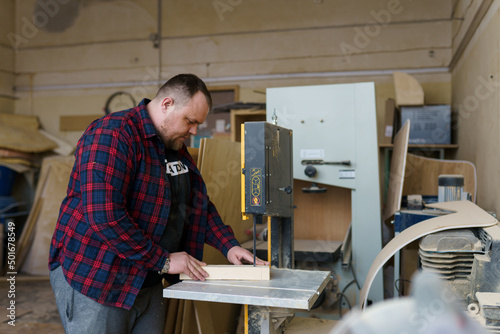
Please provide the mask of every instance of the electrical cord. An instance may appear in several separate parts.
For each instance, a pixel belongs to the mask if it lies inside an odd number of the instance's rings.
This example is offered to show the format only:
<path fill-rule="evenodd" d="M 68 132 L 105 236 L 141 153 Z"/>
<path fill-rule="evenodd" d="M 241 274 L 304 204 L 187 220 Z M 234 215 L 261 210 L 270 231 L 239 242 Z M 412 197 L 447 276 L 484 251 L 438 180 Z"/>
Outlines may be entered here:
<path fill-rule="evenodd" d="M 400 290 L 401 286 L 398 284 L 400 281 L 406 283 L 412 284 L 413 282 L 411 280 L 405 279 L 400 278 L 400 279 L 395 280 L 394 284 L 395 288 L 398 293 L 398 296 L 401 297 L 402 295 L 402 294 Z"/>
<path fill-rule="evenodd" d="M 342 317 L 342 300 L 345 299 L 345 300 L 348 305 L 349 310 L 351 310 L 352 309 L 351 304 L 347 296 L 342 292 L 338 292 L 337 295 L 339 297 L 338 300 L 338 312 L 340 320 Z"/>
<path fill-rule="evenodd" d="M 360 289 L 361 291 L 361 287 L 358 280 L 353 267 L 351 261 L 349 261 L 349 265 L 351 272 L 353 276 L 353 280 L 348 283 L 343 289 L 342 292 L 337 293 L 338 301 L 338 305 L 339 318 L 342 318 L 342 301 L 345 297 L 345 299 L 349 307 L 349 310 L 351 310 L 351 304 L 345 293 L 350 286 L 354 283 L 355 283 L 359 291 Z"/>

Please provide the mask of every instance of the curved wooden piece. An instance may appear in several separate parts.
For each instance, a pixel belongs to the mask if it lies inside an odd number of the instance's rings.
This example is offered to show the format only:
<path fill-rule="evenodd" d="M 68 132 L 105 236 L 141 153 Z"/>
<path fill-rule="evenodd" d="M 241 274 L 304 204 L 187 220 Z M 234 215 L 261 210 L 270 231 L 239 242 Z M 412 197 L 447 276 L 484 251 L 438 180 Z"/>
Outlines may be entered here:
<path fill-rule="evenodd" d="M 366 305 L 368 295 L 373 281 L 379 271 L 388 260 L 398 251 L 413 241 L 432 233 L 445 230 L 460 228 L 483 227 L 493 226 L 499 221 L 473 203 L 469 201 L 456 201 L 452 202 L 446 202 L 436 203 L 427 206 L 434 208 L 454 212 L 454 213 L 436 217 L 418 223 L 404 230 L 390 241 L 377 256 L 373 262 L 370 268 L 362 289 L 360 293 L 360 308 L 363 309 Z"/>
<path fill-rule="evenodd" d="M 472 194 L 472 202 L 476 203 L 476 169 L 474 164 L 468 161 L 446 160 L 435 159 L 422 157 L 411 154 L 407 154 L 403 188 L 403 195 L 408 195 L 417 194 L 438 196 L 438 177 L 442 174 L 458 174 L 464 176 L 464 191 Z"/>

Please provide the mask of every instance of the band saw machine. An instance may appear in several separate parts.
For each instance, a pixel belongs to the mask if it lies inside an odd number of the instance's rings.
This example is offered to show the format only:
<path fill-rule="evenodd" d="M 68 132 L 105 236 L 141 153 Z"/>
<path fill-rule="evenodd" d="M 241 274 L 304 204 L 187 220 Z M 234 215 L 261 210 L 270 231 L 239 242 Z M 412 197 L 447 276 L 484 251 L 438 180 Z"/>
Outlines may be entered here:
<path fill-rule="evenodd" d="M 245 333 L 281 333 L 294 316 L 296 310 L 309 310 L 330 281 L 330 272 L 326 271 L 298 270 L 294 269 L 293 200 L 293 131 L 267 122 L 248 122 L 242 125 L 242 212 L 244 219 L 249 219 L 252 214 L 255 232 L 257 225 L 262 224 L 265 216 L 268 227 L 268 258 L 271 264 L 270 279 L 262 281 L 230 280 L 183 281 L 164 289 L 163 297 L 170 298 L 240 304 L 245 306 Z M 256 241 L 256 233 L 253 233 L 254 245 Z M 256 246 L 253 251 L 256 257 Z"/>

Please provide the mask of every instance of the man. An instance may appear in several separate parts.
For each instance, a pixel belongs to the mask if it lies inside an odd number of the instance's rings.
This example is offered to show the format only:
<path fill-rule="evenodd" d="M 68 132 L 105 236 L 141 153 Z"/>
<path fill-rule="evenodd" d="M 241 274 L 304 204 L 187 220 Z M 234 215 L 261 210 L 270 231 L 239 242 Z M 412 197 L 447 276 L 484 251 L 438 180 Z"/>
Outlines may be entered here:
<path fill-rule="evenodd" d="M 196 280 L 204 280 L 207 276 L 202 259 L 204 242 L 220 250 L 232 264 L 253 263 L 253 255 L 239 246 L 230 227 L 223 224 L 216 209 L 208 198 L 205 184 L 183 142 L 197 131 L 197 126 L 204 122 L 212 104 L 210 95 L 202 80 L 191 74 L 180 74 L 166 82 L 151 101 L 145 99 L 136 107 L 129 110 L 113 113 L 93 122 L 80 139 L 75 152 L 76 160 L 71 174 L 66 197 L 62 203 L 58 220 L 51 244 L 49 264 L 51 282 L 59 311 L 66 333 L 163 333 L 165 310 L 161 281 L 163 275 L 184 273 Z M 258 265 L 270 264 L 257 258 Z"/>

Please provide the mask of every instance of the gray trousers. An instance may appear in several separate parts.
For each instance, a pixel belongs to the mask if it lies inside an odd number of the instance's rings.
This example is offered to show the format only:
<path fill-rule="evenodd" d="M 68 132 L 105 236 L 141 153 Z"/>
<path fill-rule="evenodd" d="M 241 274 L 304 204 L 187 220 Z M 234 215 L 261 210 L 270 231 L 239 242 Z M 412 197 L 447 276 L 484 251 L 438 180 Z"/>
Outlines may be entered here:
<path fill-rule="evenodd" d="M 65 278 L 61 266 L 50 272 L 50 281 L 54 292 L 57 305 L 64 328 L 66 334 L 86 334 L 90 333 L 94 334 L 157 333 L 163 333 L 166 314 L 166 302 L 162 295 L 162 285 L 160 284 L 154 287 L 142 289 L 137 297 L 133 306 L 130 310 L 100 304 L 75 290 L 68 284 Z"/>

